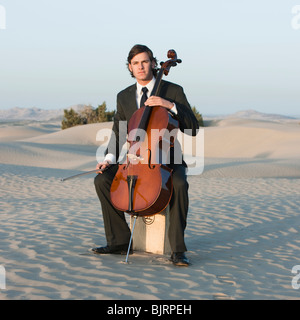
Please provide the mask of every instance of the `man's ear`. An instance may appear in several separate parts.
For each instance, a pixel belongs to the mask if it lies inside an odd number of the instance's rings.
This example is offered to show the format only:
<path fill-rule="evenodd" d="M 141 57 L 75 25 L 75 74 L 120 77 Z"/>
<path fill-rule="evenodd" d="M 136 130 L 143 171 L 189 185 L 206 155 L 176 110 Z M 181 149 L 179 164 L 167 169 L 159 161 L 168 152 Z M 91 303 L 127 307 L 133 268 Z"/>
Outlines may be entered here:
<path fill-rule="evenodd" d="M 130 71 L 131 72 L 132 72 L 132 68 L 130 63 L 129 62 L 128 67 Z"/>

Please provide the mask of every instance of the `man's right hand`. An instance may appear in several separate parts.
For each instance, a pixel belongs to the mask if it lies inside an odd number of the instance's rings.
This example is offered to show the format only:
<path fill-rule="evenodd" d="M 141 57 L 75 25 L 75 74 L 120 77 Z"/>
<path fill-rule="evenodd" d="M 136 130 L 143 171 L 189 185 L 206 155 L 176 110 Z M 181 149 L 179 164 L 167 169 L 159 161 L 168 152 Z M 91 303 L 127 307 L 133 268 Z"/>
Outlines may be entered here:
<path fill-rule="evenodd" d="M 110 166 L 110 162 L 108 161 L 102 161 L 104 162 L 99 162 L 96 167 L 96 169 L 99 169 L 99 172 L 96 173 L 100 173 L 102 174 L 104 170 L 105 170 Z"/>

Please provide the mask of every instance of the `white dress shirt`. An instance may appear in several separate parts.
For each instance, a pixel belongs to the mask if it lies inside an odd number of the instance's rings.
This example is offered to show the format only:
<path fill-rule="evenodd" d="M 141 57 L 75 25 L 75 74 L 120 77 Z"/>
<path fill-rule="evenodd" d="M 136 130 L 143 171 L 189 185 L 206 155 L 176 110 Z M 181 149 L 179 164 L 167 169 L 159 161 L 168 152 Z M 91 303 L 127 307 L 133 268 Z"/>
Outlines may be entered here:
<path fill-rule="evenodd" d="M 155 78 L 153 77 L 151 81 L 146 85 L 142 85 L 137 82 L 136 85 L 137 89 L 136 90 L 136 100 L 138 109 L 140 107 L 140 103 L 142 95 L 143 95 L 142 88 L 147 87 L 148 90 L 147 93 L 146 92 L 148 99 L 150 95 L 151 94 L 155 84 Z"/>

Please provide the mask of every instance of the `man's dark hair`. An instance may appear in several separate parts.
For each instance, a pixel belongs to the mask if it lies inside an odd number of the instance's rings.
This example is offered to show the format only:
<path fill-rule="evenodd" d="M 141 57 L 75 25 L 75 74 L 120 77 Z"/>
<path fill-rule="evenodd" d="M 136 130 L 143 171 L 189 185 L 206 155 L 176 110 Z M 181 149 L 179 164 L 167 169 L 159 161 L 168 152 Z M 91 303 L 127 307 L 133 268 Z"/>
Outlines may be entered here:
<path fill-rule="evenodd" d="M 152 70 L 154 76 L 156 77 L 157 71 L 158 71 L 157 66 L 157 60 L 153 55 L 153 53 L 147 46 L 138 44 L 134 46 L 133 46 L 128 55 L 127 60 L 127 66 L 130 73 L 133 78 L 135 78 L 134 77 L 133 73 L 129 70 L 129 65 L 134 56 L 135 56 L 138 54 L 145 52 L 149 55 L 150 60 L 151 64 L 153 60 L 155 62 L 155 66 Z"/>

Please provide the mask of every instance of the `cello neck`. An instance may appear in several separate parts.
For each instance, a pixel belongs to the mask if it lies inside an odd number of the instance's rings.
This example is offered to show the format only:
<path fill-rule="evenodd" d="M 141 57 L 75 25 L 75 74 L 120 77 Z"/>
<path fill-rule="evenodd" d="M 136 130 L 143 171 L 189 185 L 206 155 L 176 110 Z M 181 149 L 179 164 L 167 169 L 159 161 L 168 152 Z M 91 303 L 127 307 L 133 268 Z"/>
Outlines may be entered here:
<path fill-rule="evenodd" d="M 158 73 L 155 81 L 155 84 L 151 93 L 151 96 L 158 96 L 159 91 L 159 87 L 164 73 L 164 69 L 162 68 L 161 68 Z"/>

